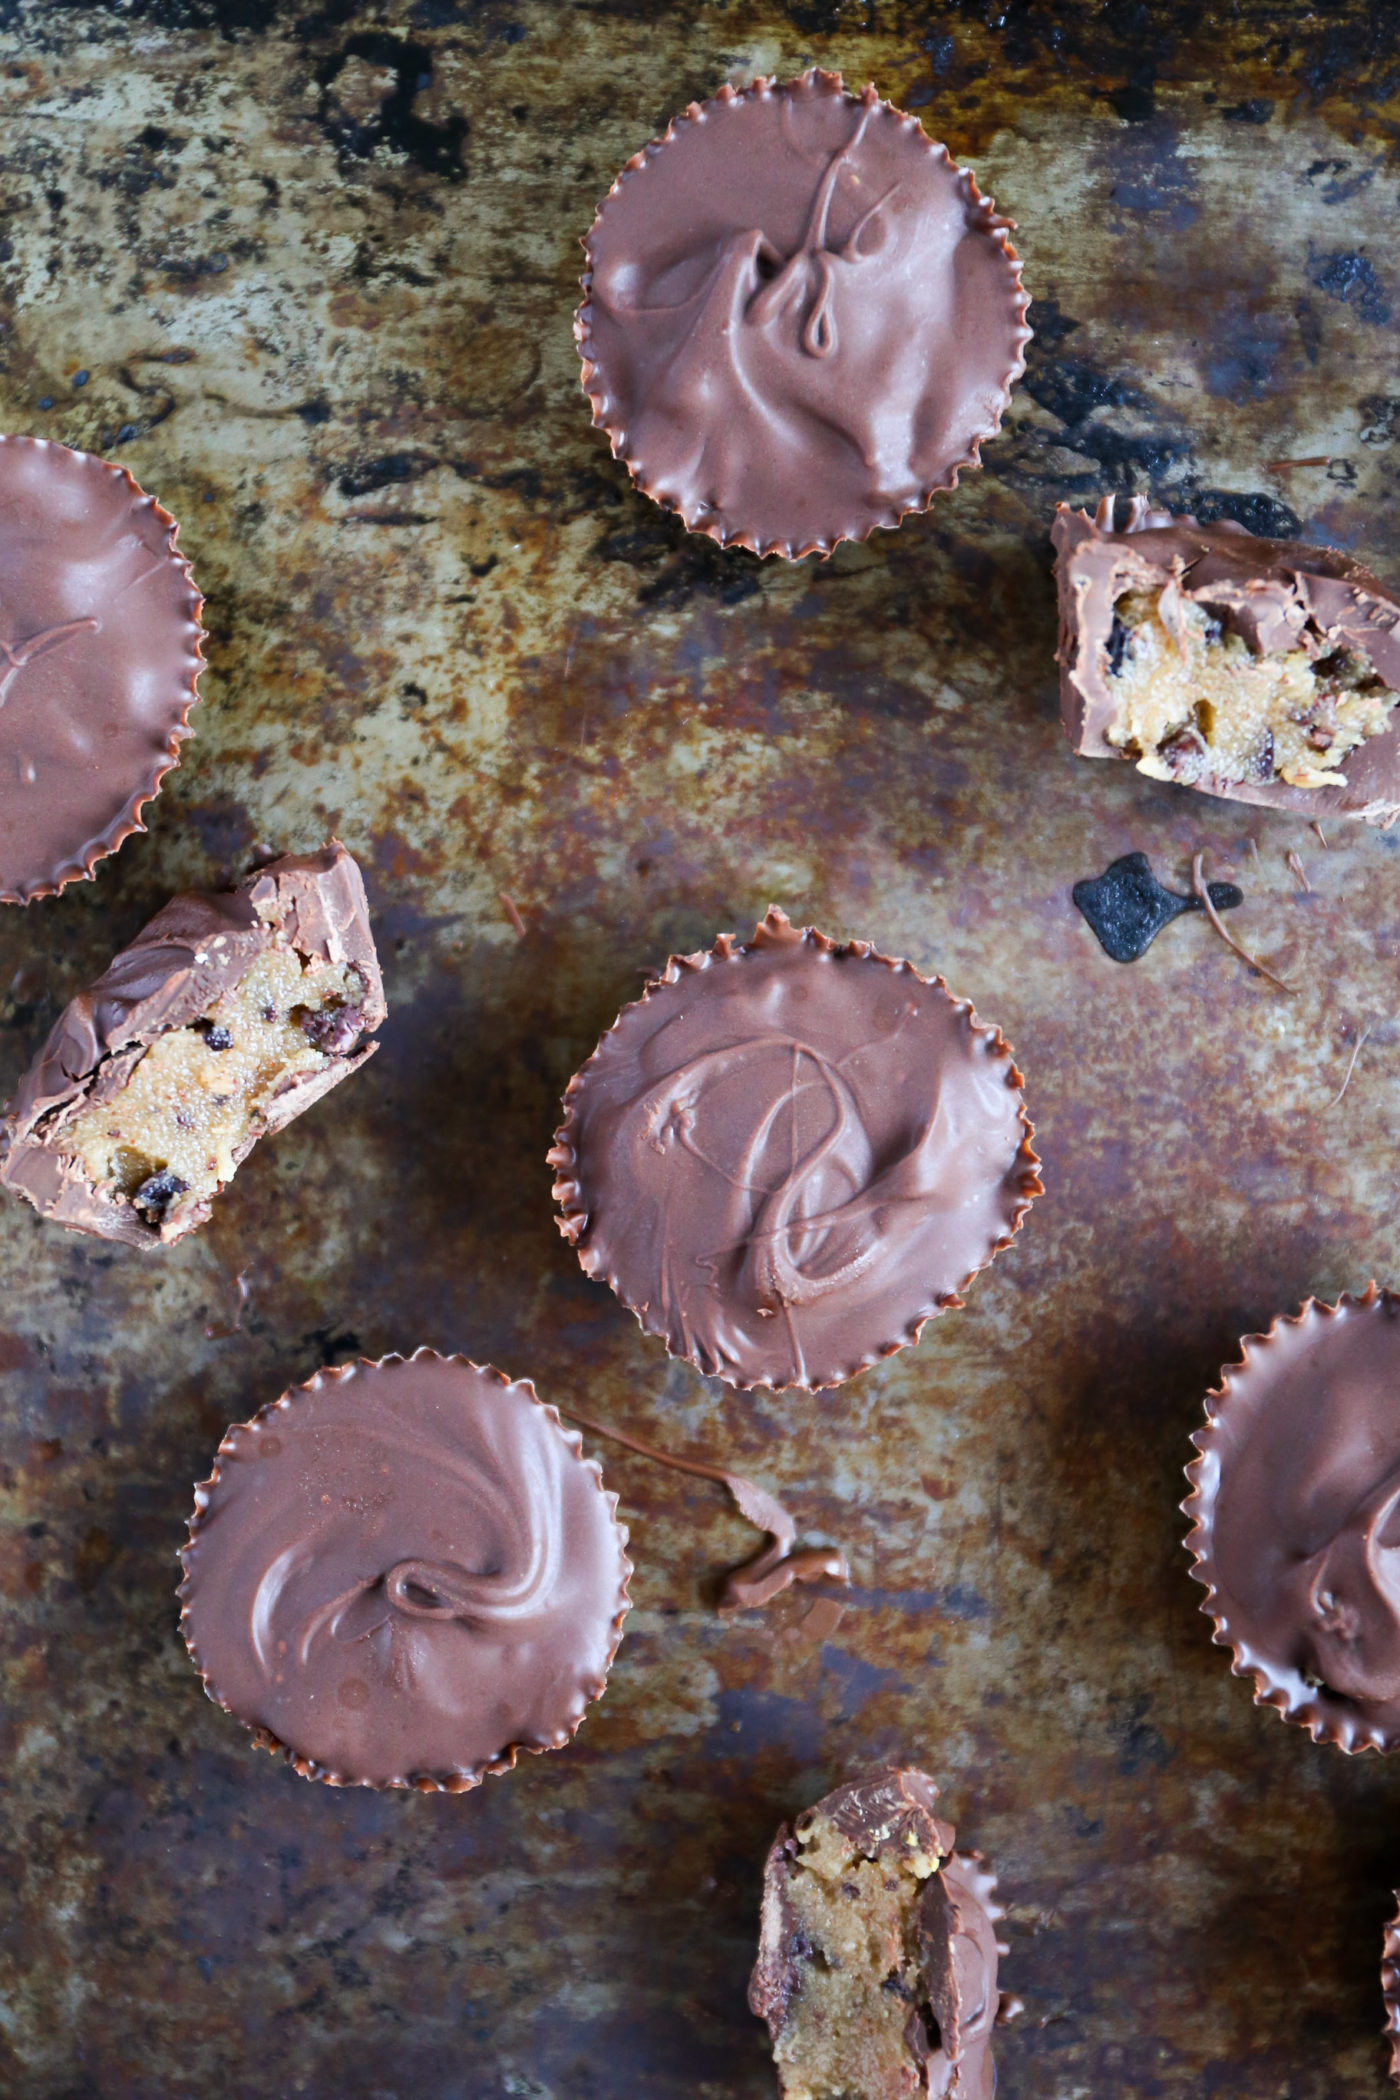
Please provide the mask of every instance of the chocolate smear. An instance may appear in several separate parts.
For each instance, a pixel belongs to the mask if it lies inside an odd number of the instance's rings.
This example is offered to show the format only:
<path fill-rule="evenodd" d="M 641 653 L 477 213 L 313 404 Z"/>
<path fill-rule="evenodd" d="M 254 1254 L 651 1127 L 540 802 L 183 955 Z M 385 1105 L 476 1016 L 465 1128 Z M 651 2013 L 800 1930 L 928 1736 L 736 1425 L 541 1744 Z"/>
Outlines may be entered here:
<path fill-rule="evenodd" d="M 723 1615 L 765 1606 L 790 1586 L 825 1579 L 849 1585 L 851 1573 L 844 1553 L 835 1548 L 794 1549 L 798 1529 L 788 1510 L 771 1493 L 734 1472 L 710 1462 L 681 1458 L 565 1406 L 559 1410 L 565 1417 L 595 1435 L 608 1439 L 662 1466 L 724 1485 L 741 1514 L 769 1539 L 769 1544 L 749 1561 L 726 1573 L 719 1592 L 716 1609 Z"/>
<path fill-rule="evenodd" d="M 1124 964 L 1140 959 L 1163 928 L 1185 913 L 1204 910 L 1202 899 L 1193 892 L 1185 895 L 1168 890 L 1153 875 L 1147 855 L 1139 850 L 1118 858 L 1099 878 L 1080 880 L 1073 885 L 1071 897 L 1109 958 Z M 1230 883 L 1216 882 L 1209 884 L 1209 899 L 1217 911 L 1236 909 L 1244 902 L 1242 890 Z"/>

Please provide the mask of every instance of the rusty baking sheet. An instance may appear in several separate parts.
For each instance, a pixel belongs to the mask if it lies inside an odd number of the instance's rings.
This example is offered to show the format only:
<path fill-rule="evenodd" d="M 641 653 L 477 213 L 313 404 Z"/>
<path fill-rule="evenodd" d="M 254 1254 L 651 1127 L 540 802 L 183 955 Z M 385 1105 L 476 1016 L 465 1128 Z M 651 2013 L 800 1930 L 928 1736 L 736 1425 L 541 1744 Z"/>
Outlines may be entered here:
<path fill-rule="evenodd" d="M 0 423 L 113 453 L 176 513 L 209 603 L 210 667 L 188 754 L 139 838 L 64 898 L 0 914 L 0 1086 L 11 1084 L 56 1011 L 170 891 L 338 831 L 367 863 L 393 1008 L 379 1059 L 244 1167 L 207 1230 L 158 1260 L 63 1236 L 14 1203 L 0 1210 L 3 1713 L 0 2087 L 17 2096 L 261 2095 L 757 2100 L 774 2082 L 745 1994 L 763 1849 L 776 1822 L 864 1759 L 904 1751 L 939 1776 L 948 1813 L 997 1865 L 1010 1910 L 1004 1979 L 1027 2010 L 999 2044 L 1003 2090 L 1018 2100 L 1325 2100 L 1385 2090 L 1377 1961 L 1400 1864 L 1400 1767 L 1326 1752 L 1252 1705 L 1210 1644 L 1178 1539 L 1186 1436 L 1232 1339 L 1312 1291 L 1397 1279 L 1399 838 L 1312 830 L 1072 759 L 1057 725 L 1047 530 L 1054 502 L 1116 488 L 1339 542 L 1400 577 L 1397 197 L 1400 78 L 1390 6 L 917 5 L 875 0 L 544 6 L 528 0 L 421 0 L 400 10 L 223 0 L 9 5 L 0 15 Z M 729 1624 L 710 1612 L 711 1580 L 751 1539 L 718 1492 L 601 1449 L 634 1535 L 636 1606 L 608 1694 L 571 1748 L 459 1799 L 333 1792 L 293 1778 L 206 1701 L 179 1645 L 173 1591 L 190 1492 L 224 1427 L 323 1363 L 422 1343 L 465 1350 L 674 1449 L 725 1456 L 789 1500 L 808 1539 L 845 1545 L 856 1583 L 839 1623 L 804 1591 Z M 937 970 L 1009 1034 L 1024 1067 L 1049 1189 L 1017 1242 L 918 1346 L 836 1395 L 743 1398 L 666 1362 L 556 1235 L 544 1158 L 564 1081 L 651 963 L 750 924 L 768 902 Z M 616 167 L 693 94 L 817 59 L 914 107 L 1019 222 L 1037 341 L 987 468 L 900 532 L 788 569 L 688 540 L 634 493 L 587 425 L 569 327 L 582 231 Z M 1284 997 L 1186 918 L 1130 968 L 1108 962 L 1069 903 L 1071 883 L 1137 848 L 1179 889 L 1195 852 L 1246 895 L 1230 926 L 1297 990 Z"/>

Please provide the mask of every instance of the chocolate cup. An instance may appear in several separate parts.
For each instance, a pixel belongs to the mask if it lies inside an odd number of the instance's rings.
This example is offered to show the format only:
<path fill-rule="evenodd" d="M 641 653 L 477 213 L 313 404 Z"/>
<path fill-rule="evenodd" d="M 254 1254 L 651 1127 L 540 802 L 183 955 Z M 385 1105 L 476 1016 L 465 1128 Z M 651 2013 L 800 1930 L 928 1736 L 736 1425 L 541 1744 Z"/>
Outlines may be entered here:
<path fill-rule="evenodd" d="M 255 870 L 232 892 L 177 894 L 114 959 L 96 983 L 69 1002 L 24 1077 L 0 1124 L 0 1184 L 29 1201 L 47 1220 L 145 1250 L 166 1245 L 203 1225 L 212 1213 L 208 1198 L 159 1226 L 146 1222 L 125 1198 L 89 1183 L 79 1162 L 62 1150 L 62 1126 L 69 1115 L 122 1085 L 147 1048 L 167 1032 L 189 1026 L 238 983 L 278 933 L 311 961 L 352 964 L 365 984 L 361 1044 L 316 1073 L 300 1074 L 268 1104 L 257 1127 L 235 1152 L 234 1167 L 241 1165 L 260 1138 L 274 1134 L 366 1062 L 379 1046 L 373 1039 L 387 1012 L 362 878 L 352 855 L 335 839 L 315 854 L 286 856 Z"/>
<path fill-rule="evenodd" d="M 1108 496 L 1093 515 L 1059 504 L 1052 529 L 1058 592 L 1061 719 L 1076 755 L 1134 763 L 1130 754 L 1107 739 L 1118 708 L 1103 667 L 1115 600 L 1124 590 L 1163 585 L 1179 566 L 1190 589 L 1205 583 L 1258 640 L 1276 646 L 1308 620 L 1332 642 L 1366 653 L 1382 682 L 1400 695 L 1400 604 L 1378 579 L 1353 558 L 1334 549 L 1258 537 L 1228 519 L 1202 527 L 1191 514 L 1172 515 L 1134 496 L 1123 530 L 1114 529 L 1114 498 Z M 1389 725 L 1335 762 L 1346 784 L 1307 788 L 1276 780 L 1259 783 L 1210 777 L 1172 784 L 1259 808 L 1283 810 L 1313 820 L 1348 817 L 1386 828 L 1400 816 L 1400 709 L 1397 705 Z"/>
<path fill-rule="evenodd" d="M 839 943 L 811 928 L 797 929 L 772 906 L 747 944 L 723 934 L 711 950 L 674 957 L 619 1016 L 565 1090 L 563 1119 L 549 1154 L 561 1234 L 574 1247 L 584 1272 L 606 1282 L 646 1332 L 662 1340 L 669 1353 L 742 1389 L 824 1389 L 845 1381 L 917 1341 L 927 1320 L 963 1304 L 961 1292 L 1016 1234 L 1034 1198 L 1043 1192 L 1018 1070 L 1002 1032 L 979 1021 L 969 1001 L 955 1000 L 941 977 L 930 978 L 863 941 Z M 611 1169 L 616 1148 L 591 1133 L 593 1117 L 621 1123 L 649 1094 L 681 1077 L 647 1068 L 646 1084 L 630 1095 L 609 1075 L 637 1035 L 645 1052 L 674 1011 L 695 1011 L 691 993 L 723 1000 L 733 986 L 726 973 L 743 970 L 752 959 L 773 967 L 772 993 L 785 996 L 776 974 L 786 962 L 876 969 L 884 975 L 868 999 L 876 1031 L 864 1052 L 896 1039 L 907 1018 L 917 1019 L 924 991 L 933 1034 L 893 1099 L 879 1092 L 882 1074 L 866 1082 L 878 1131 L 863 1124 L 861 1099 L 854 1095 L 852 1156 L 840 1171 L 867 1174 L 849 1225 L 831 1208 L 832 1231 L 855 1235 L 857 1268 L 853 1296 L 842 1286 L 812 1322 L 800 1296 L 756 1297 L 748 1254 L 705 1301 L 714 1331 L 707 1338 L 686 1308 L 686 1284 L 676 1285 L 669 1248 L 638 1224 L 640 1199 L 634 1171 Z M 703 1183 L 685 1210 L 681 1231 L 713 1235 L 704 1247 L 683 1248 L 692 1268 L 719 1271 L 706 1257 L 711 1246 L 730 1256 L 733 1229 L 697 1207 L 707 1193 Z M 771 1048 L 775 1024 L 766 1010 L 743 1036 L 744 1014 L 729 1014 L 732 1038 L 704 1062 Z M 797 1193 L 787 1223 L 760 1231 L 758 1213 L 738 1233 L 753 1255 L 765 1243 L 807 1237 Z M 934 1234 L 893 1268 L 879 1236 L 890 1218 Z M 805 1350 L 794 1333 L 779 1365 L 763 1360 L 778 1329 L 795 1327 L 794 1306 L 817 1332 Z M 836 1000 L 836 1021 L 852 1027 L 862 1018 L 856 996 Z M 966 1134 L 969 1121 L 997 1159 L 984 1169 Z M 874 1255 L 859 1245 L 866 1216 L 873 1218 Z M 931 1145 L 945 1106 L 953 1135 Z M 978 1061 L 996 1068 L 983 1095 L 976 1071 Z M 744 1100 L 764 1106 L 760 1085 L 745 1082 Z M 1003 1085 L 1017 1096 L 1011 1115 L 995 1097 Z M 821 1332 L 834 1313 L 841 1330 L 834 1339 Z M 690 1114 L 703 1087 L 698 1088 L 676 1112 Z M 612 1214 L 599 1183 L 613 1178 Z M 957 1213 L 964 1237 L 940 1222 Z M 803 1050 L 822 1071 L 831 1058 Z M 809 999 L 816 985 L 795 992 L 799 1002 Z M 958 1172 L 976 1178 L 971 1193 Z M 814 1296 L 827 1296 L 826 1276 Z M 954 1252 L 937 1235 L 958 1241 Z"/>
<path fill-rule="evenodd" d="M 643 494 L 679 514 L 688 529 L 759 554 L 798 559 L 897 525 L 980 464 L 980 445 L 997 433 L 1031 338 L 1019 259 L 1008 237 L 1014 226 L 913 118 L 875 95 L 845 91 L 840 74 L 813 68 L 791 80 L 760 79 L 692 105 L 623 166 L 583 242 L 588 261 L 574 327 L 593 418 Z M 642 308 L 632 296 L 641 278 L 674 279 L 678 269 L 697 281 Z M 860 154 L 863 166 L 845 170 L 853 196 L 839 198 L 841 163 Z M 824 104 L 840 102 L 851 118 L 839 132 Z M 710 152 L 716 133 L 729 151 Z"/>
<path fill-rule="evenodd" d="M 140 814 L 179 759 L 202 668 L 201 598 L 187 560 L 176 552 L 177 521 L 121 467 L 45 439 L 0 435 L 0 902 L 27 904 L 92 876 L 97 863 L 145 826 Z"/>
<path fill-rule="evenodd" d="M 1184 1543 L 1192 1558 L 1191 1574 L 1208 1592 L 1200 1610 L 1212 1620 L 1214 1643 L 1230 1650 L 1232 1674 L 1253 1680 L 1255 1701 L 1347 1753 L 1400 1746 L 1400 1693 L 1385 1688 L 1400 1648 L 1400 1602 L 1378 1584 L 1387 1574 L 1374 1558 L 1395 1497 L 1390 1478 L 1400 1461 L 1400 1408 L 1392 1425 L 1378 1420 L 1400 1367 L 1400 1297 L 1371 1283 L 1361 1295 L 1343 1294 L 1335 1306 L 1309 1297 L 1296 1315 L 1276 1319 L 1266 1334 L 1243 1337 L 1239 1362 L 1225 1367 L 1206 1401 L 1206 1425 L 1191 1436 L 1199 1456 L 1185 1468 L 1192 1491 L 1181 1506 L 1192 1524 Z M 1349 1694 L 1322 1677 L 1323 1663 L 1334 1678 L 1349 1674 L 1372 1689 Z M 1221 1526 L 1221 1499 L 1229 1491 L 1231 1511 Z M 1334 1418 L 1345 1408 L 1344 1437 Z"/>
<path fill-rule="evenodd" d="M 221 1440 L 209 1479 L 195 1487 L 195 1508 L 180 1555 L 183 1577 L 177 1592 L 181 1602 L 181 1629 L 189 1654 L 209 1698 L 249 1730 L 258 1746 L 284 1758 L 301 1777 L 331 1785 L 455 1793 L 473 1790 L 486 1777 L 513 1770 L 522 1751 L 537 1755 L 567 1745 L 581 1724 L 588 1706 L 602 1696 L 621 1638 L 623 1622 L 630 1607 L 628 1585 L 633 1569 L 626 1554 L 627 1530 L 616 1520 L 617 1496 L 604 1488 L 601 1470 L 596 1461 L 583 1458 L 581 1436 L 564 1425 L 556 1408 L 540 1400 L 531 1380 L 510 1380 L 494 1368 L 420 1347 L 409 1358 L 396 1354 L 325 1369 L 260 1410 L 250 1421 L 232 1426 Z M 616 1603 L 604 1633 L 607 1647 L 599 1670 L 576 1674 L 576 1684 L 559 1698 L 561 1709 L 547 1741 L 516 1737 L 507 1724 L 499 1747 L 452 1770 L 441 1764 L 430 1770 L 406 1769 L 381 1778 L 334 1768 L 286 1738 L 297 1731 L 286 1729 L 281 1733 L 241 1707 L 241 1701 L 219 1688 L 216 1662 L 202 1654 L 195 1622 L 203 1613 L 194 1593 L 202 1555 L 220 1553 L 219 1517 L 231 1506 L 213 1507 L 225 1474 L 221 1464 L 246 1463 L 251 1456 L 259 1457 L 263 1466 L 275 1465 L 280 1454 L 280 1438 L 266 1457 L 251 1450 L 261 1433 L 299 1405 L 314 1405 L 317 1398 L 359 1377 L 422 1364 L 464 1371 L 495 1389 L 518 1396 L 522 1406 L 534 1410 L 549 1423 L 569 1455 L 564 1463 L 589 1476 L 602 1503 L 617 1558 Z M 402 1677 L 390 1673 L 391 1704 L 405 1698 Z M 246 1673 L 246 1656 L 237 1655 L 238 1641 L 230 1668 L 242 1675 Z M 500 1695 L 492 1709 L 496 1713 L 512 1694 L 498 1686 Z M 460 1447 L 443 1450 L 447 1464 L 462 1456 Z M 360 1551 L 371 1558 L 380 1538 L 374 1536 Z M 376 1514 L 380 1534 L 390 1520 L 381 1508 Z M 334 1457 L 322 1462 L 327 1480 L 333 1477 Z M 530 1658 L 537 1663 L 543 1636 L 537 1636 Z M 258 1585 L 257 1598 L 262 1599 L 267 1577 Z M 414 1674 L 410 1668 L 407 1682 L 416 1689 Z M 231 1582 L 219 1591 L 221 1596 L 232 1590 Z M 488 1613 L 482 1611 L 482 1623 L 490 1623 Z M 311 1644 L 304 1638 L 300 1645 L 306 1651 Z M 363 1500 L 358 1513 L 365 1516 Z"/>
<path fill-rule="evenodd" d="M 1385 1928 L 1381 1974 L 1381 1983 L 1385 2012 L 1384 2032 L 1389 2042 L 1390 2054 L 1389 2075 L 1392 2082 L 1400 2086 L 1400 1891 L 1396 1891 L 1397 1912 Z"/>

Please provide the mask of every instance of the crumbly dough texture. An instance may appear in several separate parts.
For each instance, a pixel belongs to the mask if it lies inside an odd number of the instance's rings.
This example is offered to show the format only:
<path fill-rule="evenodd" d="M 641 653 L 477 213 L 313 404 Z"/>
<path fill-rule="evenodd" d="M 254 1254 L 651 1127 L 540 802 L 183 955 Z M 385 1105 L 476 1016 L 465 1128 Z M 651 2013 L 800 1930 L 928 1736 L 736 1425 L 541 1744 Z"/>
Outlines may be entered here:
<path fill-rule="evenodd" d="M 903 1861 L 887 1852 L 869 1859 L 819 1811 L 811 1811 L 795 1825 L 799 1849 L 786 1890 L 793 1920 L 801 1979 L 774 2050 L 783 2100 L 902 2100 L 924 2090 L 922 2076 L 904 2036 L 917 2008 L 935 2044 L 938 2030 L 928 2002 L 919 1956 L 916 1915 L 921 1886 L 939 1865 L 939 1857 L 914 1851 Z"/>
<path fill-rule="evenodd" d="M 1135 759 L 1139 770 L 1154 778 L 1193 784 L 1206 777 L 1233 783 L 1280 781 L 1304 789 L 1346 783 L 1336 763 L 1387 726 L 1398 696 L 1378 677 L 1365 654 L 1341 648 L 1311 656 L 1306 649 L 1258 655 L 1205 606 L 1168 584 L 1161 592 L 1127 592 L 1117 599 L 1107 653 L 1107 678 L 1119 701 L 1119 713 L 1106 738 Z"/>
<path fill-rule="evenodd" d="M 224 1185 L 261 1131 L 263 1114 L 276 1095 L 298 1075 L 323 1071 L 347 1045 L 336 1039 L 348 1031 L 367 991 L 364 980 L 354 967 L 308 963 L 291 948 L 271 946 L 256 958 L 247 972 L 196 1024 L 163 1034 L 145 1052 L 122 1088 L 108 1100 L 84 1108 L 61 1130 L 61 1151 L 76 1158 L 92 1185 L 119 1193 L 152 1225 L 169 1224 Z"/>

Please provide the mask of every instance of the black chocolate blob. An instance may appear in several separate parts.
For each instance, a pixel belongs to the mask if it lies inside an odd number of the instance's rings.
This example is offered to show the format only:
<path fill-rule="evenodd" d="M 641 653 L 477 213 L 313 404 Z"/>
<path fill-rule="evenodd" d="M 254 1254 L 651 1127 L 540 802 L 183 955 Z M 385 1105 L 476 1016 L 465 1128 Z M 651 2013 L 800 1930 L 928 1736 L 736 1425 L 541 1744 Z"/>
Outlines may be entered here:
<path fill-rule="evenodd" d="M 1116 860 L 1101 877 L 1077 881 L 1072 890 L 1072 899 L 1110 958 L 1124 964 L 1140 958 L 1165 926 L 1183 913 L 1203 910 L 1201 900 L 1194 894 L 1181 895 L 1164 888 L 1153 875 L 1146 854 L 1135 851 Z M 1213 881 L 1207 885 L 1211 903 L 1218 912 L 1238 907 L 1243 901 L 1243 892 L 1233 884 Z"/>

